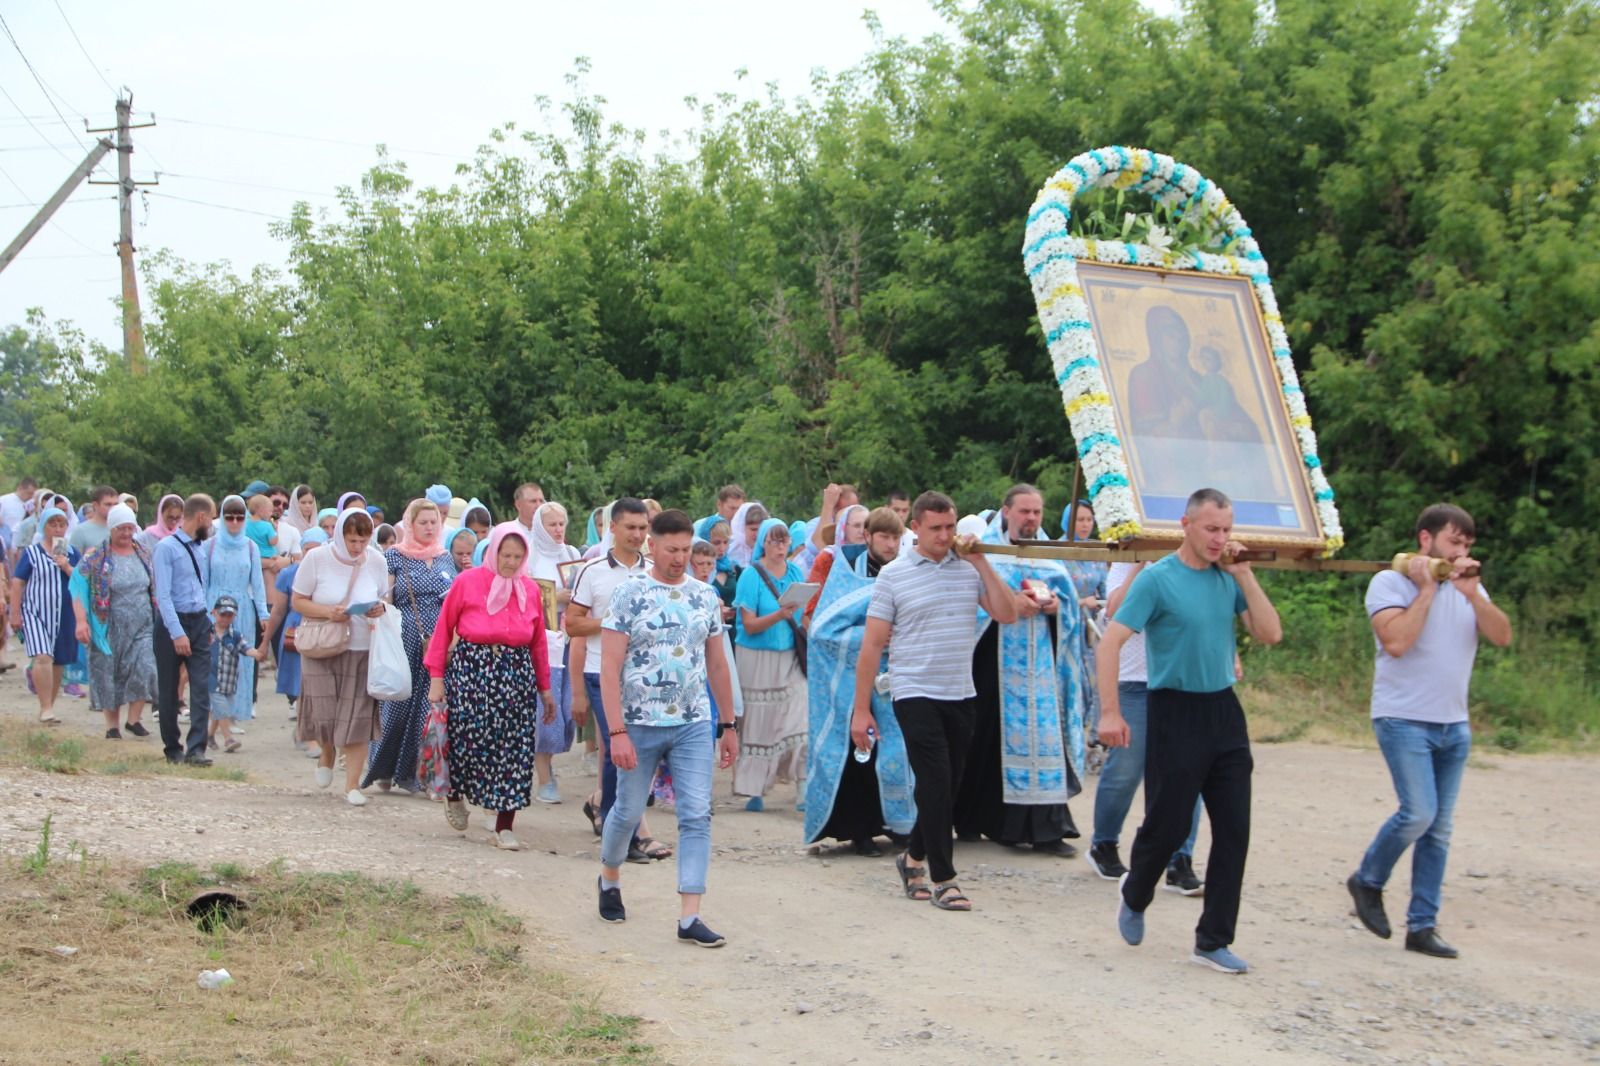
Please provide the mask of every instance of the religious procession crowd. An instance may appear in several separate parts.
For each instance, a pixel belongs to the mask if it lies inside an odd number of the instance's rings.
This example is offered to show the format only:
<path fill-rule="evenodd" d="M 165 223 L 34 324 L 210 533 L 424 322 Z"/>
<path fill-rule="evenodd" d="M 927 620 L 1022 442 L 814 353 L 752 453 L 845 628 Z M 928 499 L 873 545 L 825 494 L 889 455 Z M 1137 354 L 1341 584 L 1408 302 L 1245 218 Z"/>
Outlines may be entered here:
<path fill-rule="evenodd" d="M 82 507 L 26 477 L 0 500 L 5 599 L 0 674 L 20 638 L 40 724 L 59 725 L 61 698 L 86 698 L 112 740 L 151 737 L 143 712 L 154 701 L 166 759 L 202 766 L 242 750 L 268 664 L 322 789 L 341 771 L 345 802 L 363 807 L 372 791 L 417 793 L 440 801 L 450 827 L 467 833 L 473 806 L 482 809 L 494 846 L 517 851 L 516 812 L 563 798 L 551 759 L 583 743 L 600 782 L 581 807 L 601 846 L 596 905 L 603 920 L 622 922 L 621 867 L 677 855 L 680 941 L 713 947 L 726 943 L 699 915 L 709 867 L 714 770 L 731 770 L 732 793 L 759 813 L 780 783 L 793 783 L 808 845 L 836 839 L 871 857 L 888 841 L 904 896 L 953 912 L 973 909 L 956 881 L 954 843 L 982 839 L 1071 859 L 1080 833 L 1067 804 L 1098 774 L 1087 862 L 1097 876 L 1122 883 L 1118 931 L 1135 945 L 1156 887 L 1205 898 L 1193 958 L 1225 973 L 1247 969 L 1231 951 L 1249 834 L 1250 754 L 1236 682 L 1235 619 L 1264 644 L 1282 639 L 1277 614 L 1238 551 L 1227 496 L 1201 489 L 1190 500 L 1179 551 L 1151 565 L 987 554 L 978 545 L 1022 545 L 1050 538 L 1040 490 L 1018 483 L 989 511 L 960 518 L 947 495 L 894 493 L 874 509 L 848 484 L 828 484 L 816 514 L 788 524 L 735 484 L 722 487 L 704 518 L 627 495 L 587 512 L 580 545 L 570 511 L 530 481 L 514 491 L 515 513 L 496 524 L 488 506 L 433 484 L 393 516 L 355 490 L 323 509 L 313 488 L 253 482 L 235 495 L 163 495 L 143 526 L 136 497 L 98 486 Z M 1348 883 L 1364 923 L 1387 938 L 1380 891 L 1405 847 L 1417 843 L 1407 947 L 1444 955 L 1434 924 L 1451 808 L 1464 759 L 1465 690 L 1478 633 L 1508 642 L 1511 628 L 1462 564 L 1473 540 L 1470 515 L 1442 504 L 1418 520 L 1419 547 L 1458 568 L 1443 582 L 1423 572 L 1379 574 L 1367 596 L 1379 646 L 1373 717 L 1386 755 L 1430 766 L 1429 777 L 1395 771 L 1401 805 Z M 1062 515 L 1061 540 L 1092 543 L 1095 515 L 1084 500 Z M 1123 823 L 1142 782 L 1146 816 L 1126 866 L 1118 852 Z M 1212 824 L 1207 884 L 1196 875 L 1192 855 L 1203 806 Z M 651 835 L 648 806 L 674 808 L 676 845 Z"/>

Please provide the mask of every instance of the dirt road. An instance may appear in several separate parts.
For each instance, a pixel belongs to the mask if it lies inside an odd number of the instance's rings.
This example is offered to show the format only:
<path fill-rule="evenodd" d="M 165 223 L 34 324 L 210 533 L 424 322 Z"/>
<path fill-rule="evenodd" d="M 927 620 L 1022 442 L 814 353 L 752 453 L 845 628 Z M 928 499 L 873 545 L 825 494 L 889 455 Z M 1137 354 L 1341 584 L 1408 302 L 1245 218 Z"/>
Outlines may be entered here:
<path fill-rule="evenodd" d="M 1600 1063 L 1600 848 L 1600 762 L 1579 758 L 1475 755 L 1460 802 L 1441 929 L 1464 953 L 1456 962 L 1427 959 L 1370 936 L 1350 916 L 1343 881 L 1392 803 L 1386 771 L 1376 750 L 1257 745 L 1253 844 L 1237 946 L 1254 971 L 1231 979 L 1187 963 L 1198 901 L 1158 893 L 1142 948 L 1125 947 L 1114 932 L 1115 885 L 1093 877 L 1086 863 L 1014 852 L 989 844 L 957 846 L 957 863 L 977 911 L 954 915 L 902 899 L 890 860 L 803 853 L 791 789 L 781 789 L 761 815 L 734 806 L 720 775 L 707 919 L 730 939 L 723 951 L 692 950 L 676 943 L 673 862 L 625 868 L 626 925 L 603 925 L 593 911 L 597 844 L 577 808 L 593 783 L 571 755 L 558 759 L 563 805 L 532 807 L 516 826 L 530 849 L 516 854 L 493 850 L 478 811 L 465 839 L 447 829 L 440 805 L 398 794 L 376 795 L 360 810 L 313 786 L 310 761 L 296 751 L 282 700 L 266 700 L 234 760 L 252 775 L 250 784 L 0 771 L 0 848 L 14 856 L 34 846 L 44 815 L 54 813 L 55 841 L 135 859 L 263 864 L 281 855 L 294 867 L 410 878 L 433 890 L 491 895 L 527 920 L 532 950 L 590 978 L 607 1007 L 646 1016 L 648 1036 L 672 1061 L 742 1063 L 1165 1061 L 1176 1063 Z M 0 677 L 0 715 L 33 714 L 16 671 Z M 65 726 L 101 744 L 99 718 L 78 701 L 64 701 Z M 1391 917 L 1403 916 L 1408 869 L 1399 870 L 1388 897 Z M 655 814 L 657 836 L 673 838 L 670 814 Z M 1073 804 L 1080 826 L 1090 822 L 1087 795 Z"/>

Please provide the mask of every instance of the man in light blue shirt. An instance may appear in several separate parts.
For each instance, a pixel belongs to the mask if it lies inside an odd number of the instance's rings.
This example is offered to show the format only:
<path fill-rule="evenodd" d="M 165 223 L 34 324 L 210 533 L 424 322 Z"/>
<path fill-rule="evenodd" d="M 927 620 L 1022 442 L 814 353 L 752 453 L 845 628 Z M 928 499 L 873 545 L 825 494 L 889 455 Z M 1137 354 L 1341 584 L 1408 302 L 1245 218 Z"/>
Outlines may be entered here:
<path fill-rule="evenodd" d="M 164 751 L 168 762 L 205 766 L 212 763 L 205 753 L 209 723 L 212 625 L 205 594 L 208 559 L 196 546 L 209 536 L 217 508 L 211 496 L 196 494 L 186 500 L 179 528 L 157 544 L 152 559 L 156 604 L 161 619 L 153 634 L 158 681 L 157 708 Z M 190 725 L 186 744 L 182 743 L 178 721 L 180 668 L 187 665 L 189 673 Z"/>
<path fill-rule="evenodd" d="M 1488 598 L 1469 553 L 1475 539 L 1475 524 L 1465 509 L 1437 503 L 1423 510 L 1416 525 L 1417 549 L 1404 574 L 1390 570 L 1374 575 L 1365 600 L 1377 645 L 1371 711 L 1374 729 L 1391 773 L 1400 808 L 1378 831 L 1356 872 L 1346 881 L 1360 919 L 1372 933 L 1387 940 L 1392 933 L 1382 903 L 1382 890 L 1405 849 L 1414 846 L 1405 949 L 1436 957 L 1455 958 L 1460 953 L 1438 935 L 1437 920 L 1455 805 L 1470 748 L 1467 695 L 1480 635 L 1500 647 L 1511 643 L 1511 621 Z M 1431 572 L 1431 564 L 1442 559 L 1449 563 L 1449 576 L 1442 581 Z"/>

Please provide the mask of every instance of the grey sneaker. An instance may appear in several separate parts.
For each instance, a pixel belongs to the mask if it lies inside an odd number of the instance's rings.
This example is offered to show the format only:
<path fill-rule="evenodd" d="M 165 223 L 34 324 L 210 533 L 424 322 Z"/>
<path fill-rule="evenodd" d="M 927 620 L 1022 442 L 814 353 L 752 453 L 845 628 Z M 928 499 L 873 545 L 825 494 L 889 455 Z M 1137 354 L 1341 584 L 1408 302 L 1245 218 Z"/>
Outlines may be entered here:
<path fill-rule="evenodd" d="M 1144 915 L 1131 909 L 1122 896 L 1122 890 L 1128 875 L 1124 874 L 1119 880 L 1117 923 L 1118 930 L 1125 942 L 1131 946 L 1137 946 L 1142 943 L 1144 932 Z"/>
<path fill-rule="evenodd" d="M 468 826 L 469 811 L 463 799 L 453 798 L 447 800 L 445 813 L 447 821 L 451 828 L 459 832 L 464 832 Z"/>
<path fill-rule="evenodd" d="M 1222 973 L 1236 975 L 1248 972 L 1249 966 L 1226 946 L 1207 951 L 1203 951 L 1197 947 L 1191 957 L 1191 961 Z"/>

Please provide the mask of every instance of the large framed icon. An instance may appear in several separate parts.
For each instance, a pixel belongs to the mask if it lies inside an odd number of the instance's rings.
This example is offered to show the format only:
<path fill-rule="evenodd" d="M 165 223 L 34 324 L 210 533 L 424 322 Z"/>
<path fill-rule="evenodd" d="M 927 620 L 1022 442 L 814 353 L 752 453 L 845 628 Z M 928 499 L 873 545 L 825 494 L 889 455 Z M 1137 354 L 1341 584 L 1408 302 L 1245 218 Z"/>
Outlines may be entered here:
<path fill-rule="evenodd" d="M 1321 547 L 1324 540 L 1305 467 L 1295 439 L 1253 284 L 1246 277 L 1080 262 L 1077 269 L 1126 459 L 1144 539 L 1181 536 L 1180 522 L 1188 495 L 1200 486 L 1220 489 L 1234 501 L 1235 530 L 1254 544 Z"/>
<path fill-rule="evenodd" d="M 1112 145 L 1080 153 L 1045 182 L 1028 214 L 1022 252 L 1046 345 L 1076 446 L 1083 493 L 1093 506 L 1099 538 L 1109 545 L 1162 547 L 1179 540 L 1183 506 L 1194 489 L 1218 488 L 1233 498 L 1235 528 L 1253 546 L 1287 548 L 1291 555 L 1333 555 L 1344 543 L 1342 526 L 1265 258 L 1248 224 L 1220 188 L 1191 166 L 1149 149 Z M 1116 194 L 1118 211 L 1126 195 L 1148 196 L 1155 212 L 1143 218 L 1124 212 L 1119 233 L 1108 235 L 1098 209 L 1075 223 L 1074 208 L 1083 193 Z"/>

